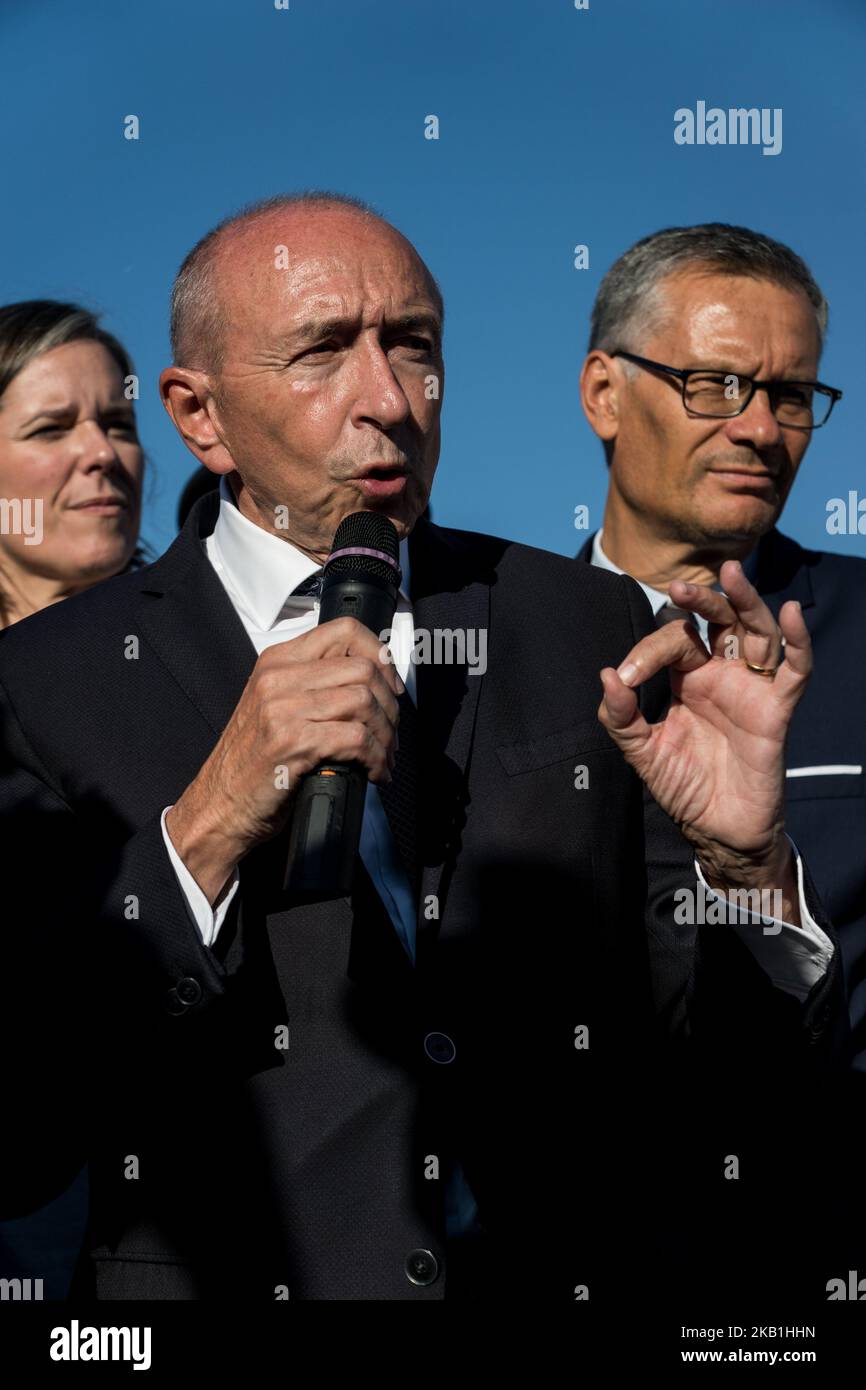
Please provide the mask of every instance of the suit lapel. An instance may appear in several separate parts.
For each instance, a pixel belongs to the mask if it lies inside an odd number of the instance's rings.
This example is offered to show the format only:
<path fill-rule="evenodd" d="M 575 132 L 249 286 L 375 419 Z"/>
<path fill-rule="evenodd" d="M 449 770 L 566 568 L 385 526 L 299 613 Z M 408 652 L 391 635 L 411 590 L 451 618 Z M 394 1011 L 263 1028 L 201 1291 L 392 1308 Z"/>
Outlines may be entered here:
<path fill-rule="evenodd" d="M 422 868 L 417 927 L 418 964 L 437 936 L 465 816 L 467 772 L 483 675 L 470 675 L 468 665 L 419 663 L 416 667 L 420 744 L 418 778 L 418 829 Z M 421 519 L 410 536 L 411 594 L 417 645 L 418 635 L 446 631 L 488 633 L 491 575 L 472 565 L 468 549 L 461 546 L 456 537 Z M 425 916 L 425 906 L 432 897 L 436 899 L 435 916 Z"/>
<path fill-rule="evenodd" d="M 755 586 L 776 618 L 782 605 L 786 600 L 796 600 L 800 602 L 804 610 L 814 605 L 815 600 L 809 570 L 809 553 L 794 541 L 780 533 L 774 528 L 760 540 L 758 547 L 754 581 Z"/>
<path fill-rule="evenodd" d="M 219 495 L 212 492 L 195 504 L 180 535 L 162 558 L 144 572 L 141 595 L 136 617 L 148 642 L 215 734 L 221 734 L 239 699 L 256 660 L 256 652 L 222 584 L 207 557 L 203 542 L 213 529 L 219 509 Z"/>

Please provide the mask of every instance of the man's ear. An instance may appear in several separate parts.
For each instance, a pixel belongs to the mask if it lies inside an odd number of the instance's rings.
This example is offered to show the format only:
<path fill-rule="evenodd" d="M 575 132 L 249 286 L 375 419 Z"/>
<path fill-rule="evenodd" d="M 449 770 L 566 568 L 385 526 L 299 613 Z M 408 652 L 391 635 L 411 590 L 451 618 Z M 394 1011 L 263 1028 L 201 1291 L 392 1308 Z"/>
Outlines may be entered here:
<path fill-rule="evenodd" d="M 200 462 L 214 473 L 221 474 L 234 471 L 235 463 L 213 420 L 214 404 L 213 388 L 208 373 L 198 369 L 188 369 L 173 365 L 163 370 L 158 381 L 162 402 L 175 427 L 187 446 Z"/>
<path fill-rule="evenodd" d="M 583 365 L 580 378 L 581 403 L 588 422 L 598 437 L 607 444 L 614 440 L 618 432 L 622 390 L 624 385 L 623 372 L 616 360 L 603 351 L 595 349 L 588 354 Z"/>

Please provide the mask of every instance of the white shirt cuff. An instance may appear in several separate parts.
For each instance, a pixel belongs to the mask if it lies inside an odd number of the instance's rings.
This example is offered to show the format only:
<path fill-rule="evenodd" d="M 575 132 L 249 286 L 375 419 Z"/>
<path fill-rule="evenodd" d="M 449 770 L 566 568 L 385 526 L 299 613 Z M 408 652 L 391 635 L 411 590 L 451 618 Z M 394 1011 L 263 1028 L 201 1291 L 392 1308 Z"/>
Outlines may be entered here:
<path fill-rule="evenodd" d="M 165 817 L 172 806 L 167 806 L 162 813 L 161 820 L 162 833 L 168 854 L 191 915 L 205 946 L 213 946 L 239 884 L 239 875 L 237 867 L 233 870 L 232 885 L 215 910 L 211 906 L 206 896 L 177 854 L 166 826 Z"/>
<path fill-rule="evenodd" d="M 793 995 L 803 1002 L 828 969 L 834 952 L 834 945 L 809 912 L 805 899 L 802 862 L 796 847 L 788 835 L 796 861 L 799 907 L 801 922 L 799 927 L 763 912 L 764 906 L 772 906 L 772 898 L 764 899 L 758 912 L 738 906 L 734 901 L 712 889 L 706 882 L 696 858 L 695 865 L 696 874 L 708 897 L 725 906 L 720 921 L 729 923 L 776 987 Z"/>

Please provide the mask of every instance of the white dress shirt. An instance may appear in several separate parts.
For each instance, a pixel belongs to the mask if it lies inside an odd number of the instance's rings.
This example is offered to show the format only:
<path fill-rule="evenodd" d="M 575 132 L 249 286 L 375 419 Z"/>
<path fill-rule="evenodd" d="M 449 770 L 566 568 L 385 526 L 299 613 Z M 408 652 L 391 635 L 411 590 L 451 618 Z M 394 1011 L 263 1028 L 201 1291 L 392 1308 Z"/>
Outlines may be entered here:
<path fill-rule="evenodd" d="M 729 923 L 747 946 L 759 964 L 777 987 L 803 1000 L 828 969 L 834 950 L 833 944 L 807 910 L 804 893 L 802 862 L 793 841 L 788 837 L 796 858 L 801 927 L 770 918 L 778 930 L 773 933 L 765 931 L 760 922 L 743 914 L 739 921 Z M 609 559 L 602 547 L 602 529 L 593 536 L 592 564 L 618 574 L 626 573 Z M 655 615 L 670 602 L 669 594 L 636 580 L 646 596 Z M 744 572 L 750 580 L 754 574 L 755 551 L 743 563 Z M 708 621 L 695 613 L 702 639 L 708 641 Z M 695 869 L 700 882 L 706 886 L 697 859 Z"/>

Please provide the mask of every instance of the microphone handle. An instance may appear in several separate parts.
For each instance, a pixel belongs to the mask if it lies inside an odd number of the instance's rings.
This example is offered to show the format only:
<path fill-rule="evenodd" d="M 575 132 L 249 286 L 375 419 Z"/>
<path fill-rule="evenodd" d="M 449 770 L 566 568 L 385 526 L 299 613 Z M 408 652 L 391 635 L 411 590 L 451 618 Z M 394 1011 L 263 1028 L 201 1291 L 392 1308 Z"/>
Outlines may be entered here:
<path fill-rule="evenodd" d="M 360 840 L 367 785 L 367 769 L 359 763 L 327 761 L 303 778 L 295 801 L 283 889 L 306 899 L 351 895 L 355 860 Z M 391 627 L 397 599 L 397 586 L 361 574 L 328 576 L 326 572 L 320 603 L 319 624 L 345 616 L 352 616 L 377 635 Z"/>
<path fill-rule="evenodd" d="M 301 898 L 310 899 L 350 895 L 356 854 L 360 840 L 367 784 L 367 769 L 357 763 L 340 763 L 335 761 L 322 765 L 303 779 L 297 795 L 292 821 L 284 889 Z"/>

